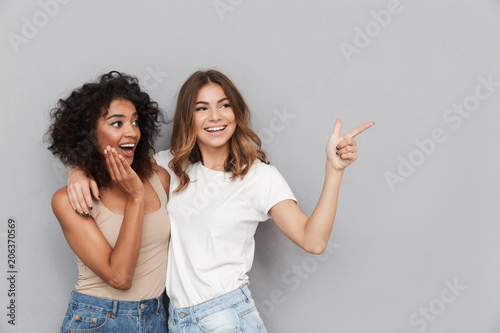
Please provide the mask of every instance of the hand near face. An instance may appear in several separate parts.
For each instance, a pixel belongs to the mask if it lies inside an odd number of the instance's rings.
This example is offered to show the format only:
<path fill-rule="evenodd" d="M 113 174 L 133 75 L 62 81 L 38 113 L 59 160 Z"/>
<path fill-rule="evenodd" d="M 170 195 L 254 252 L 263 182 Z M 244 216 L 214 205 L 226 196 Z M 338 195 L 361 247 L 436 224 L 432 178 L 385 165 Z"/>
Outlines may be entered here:
<path fill-rule="evenodd" d="M 341 171 L 354 162 L 357 158 L 357 150 L 355 137 L 367 129 L 373 126 L 375 122 L 368 122 L 355 128 L 341 136 L 340 133 L 342 126 L 342 122 L 339 120 L 336 121 L 333 133 L 328 141 L 326 149 L 328 165 L 331 167 L 332 171 Z"/>
<path fill-rule="evenodd" d="M 131 167 L 129 163 L 120 155 L 119 155 L 115 149 L 108 146 L 104 152 L 106 163 L 111 177 L 113 181 L 119 185 L 130 197 L 144 197 L 144 188 L 143 184 L 141 180 L 137 174 Z"/>

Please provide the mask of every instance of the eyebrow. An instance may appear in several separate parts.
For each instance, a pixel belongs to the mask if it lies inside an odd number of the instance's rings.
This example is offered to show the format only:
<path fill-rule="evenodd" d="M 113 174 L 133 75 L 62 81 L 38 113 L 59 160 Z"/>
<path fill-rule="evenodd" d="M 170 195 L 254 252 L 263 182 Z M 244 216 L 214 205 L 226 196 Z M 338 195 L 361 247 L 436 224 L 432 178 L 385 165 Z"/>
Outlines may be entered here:
<path fill-rule="evenodd" d="M 225 98 L 223 98 L 217 101 L 217 103 L 220 103 L 226 100 L 230 101 L 229 100 L 226 96 Z M 203 101 L 198 101 L 200 102 L 196 102 L 195 105 L 200 104 L 207 104 L 207 105 L 210 103 Z"/>
<path fill-rule="evenodd" d="M 114 118 L 125 118 L 125 115 L 121 114 L 114 114 L 105 119 L 108 120 Z M 136 112 L 131 116 L 138 116 L 138 113 Z"/>

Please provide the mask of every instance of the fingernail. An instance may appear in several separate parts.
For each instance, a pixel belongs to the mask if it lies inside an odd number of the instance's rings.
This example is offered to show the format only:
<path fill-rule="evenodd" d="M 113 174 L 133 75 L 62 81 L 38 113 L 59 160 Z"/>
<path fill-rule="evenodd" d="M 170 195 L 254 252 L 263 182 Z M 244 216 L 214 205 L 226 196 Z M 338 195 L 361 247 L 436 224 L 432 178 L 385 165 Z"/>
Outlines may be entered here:
<path fill-rule="evenodd" d="M 339 150 L 339 147 L 337 145 L 336 149 Z"/>
<path fill-rule="evenodd" d="M 85 213 L 84 214 L 83 212 L 79 214 L 83 217 L 85 217 Z"/>
<path fill-rule="evenodd" d="M 112 148 L 111 150 L 114 154 L 116 152 L 115 148 Z"/>
<path fill-rule="evenodd" d="M 79 214 L 78 210 L 76 209 L 75 208 L 75 212 Z"/>
<path fill-rule="evenodd" d="M 90 214 L 89 213 L 85 213 L 86 218 L 87 217 L 90 217 Z"/>
<path fill-rule="evenodd" d="M 102 196 L 98 195 L 98 198 L 101 199 L 101 197 Z"/>
<path fill-rule="evenodd" d="M 105 156 L 107 154 L 107 150 L 105 148 L 104 152 Z"/>
<path fill-rule="evenodd" d="M 105 148 L 109 151 L 112 149 L 110 148 L 112 147 L 108 146 Z"/>
<path fill-rule="evenodd" d="M 338 151 L 337 153 L 336 151 L 336 155 L 339 155 Z"/>
<path fill-rule="evenodd" d="M 93 210 L 93 206 L 91 204 L 89 207 L 90 210 Z"/>

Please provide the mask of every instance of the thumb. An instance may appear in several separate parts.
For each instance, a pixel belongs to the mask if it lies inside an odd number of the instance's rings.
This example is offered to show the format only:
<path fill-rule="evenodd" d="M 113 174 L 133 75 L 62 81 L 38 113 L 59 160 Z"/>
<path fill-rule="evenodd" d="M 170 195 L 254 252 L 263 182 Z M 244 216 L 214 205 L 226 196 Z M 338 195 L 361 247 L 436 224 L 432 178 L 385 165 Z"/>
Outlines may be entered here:
<path fill-rule="evenodd" d="M 333 135 L 337 137 L 340 136 L 340 132 L 342 127 L 342 123 L 340 119 L 337 119 L 335 123 L 335 126 L 333 131 Z"/>

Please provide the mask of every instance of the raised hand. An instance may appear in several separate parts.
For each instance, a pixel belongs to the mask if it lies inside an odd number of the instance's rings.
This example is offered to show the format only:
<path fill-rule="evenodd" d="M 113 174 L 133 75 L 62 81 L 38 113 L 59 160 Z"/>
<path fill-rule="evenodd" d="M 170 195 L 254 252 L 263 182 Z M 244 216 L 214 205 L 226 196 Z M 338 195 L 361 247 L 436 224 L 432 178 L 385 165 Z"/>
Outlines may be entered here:
<path fill-rule="evenodd" d="M 326 150 L 328 165 L 331 167 L 332 171 L 341 171 L 343 170 L 357 159 L 357 150 L 355 137 L 367 129 L 373 126 L 375 122 L 368 122 L 361 125 L 341 136 L 340 133 L 342 126 L 342 122 L 337 118 L 335 125 L 334 130 L 327 144 Z"/>
<path fill-rule="evenodd" d="M 114 183 L 118 184 L 124 192 L 125 192 L 131 197 L 144 197 L 144 187 L 142 182 L 140 178 L 123 157 L 117 153 L 115 149 L 108 146 L 104 152 L 106 163 L 111 177 Z"/>

